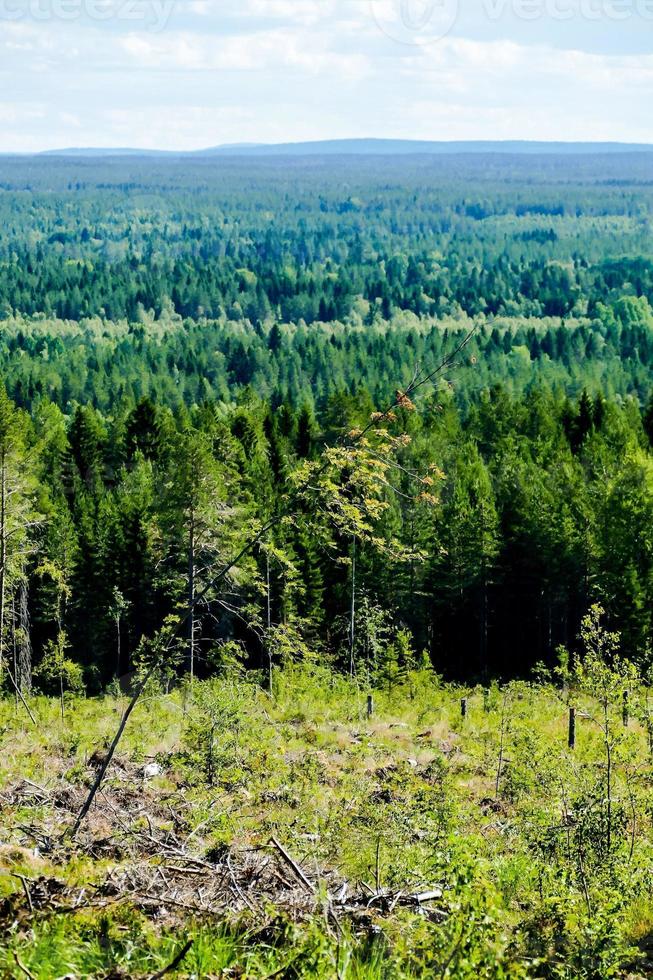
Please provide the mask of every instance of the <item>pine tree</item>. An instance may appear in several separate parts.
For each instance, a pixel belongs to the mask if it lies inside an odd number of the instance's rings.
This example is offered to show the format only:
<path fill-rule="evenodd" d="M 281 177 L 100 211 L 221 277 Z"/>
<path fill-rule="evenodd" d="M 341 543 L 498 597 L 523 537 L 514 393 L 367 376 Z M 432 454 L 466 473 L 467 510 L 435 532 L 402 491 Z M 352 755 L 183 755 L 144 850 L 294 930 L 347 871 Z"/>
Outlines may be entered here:
<path fill-rule="evenodd" d="M 126 424 L 125 439 L 128 458 L 132 461 L 137 454 L 148 460 L 157 460 L 160 450 L 159 413 L 154 403 L 147 397 L 141 400 L 128 418 Z"/>
<path fill-rule="evenodd" d="M 0 384 L 0 682 L 4 681 L 4 672 L 8 669 L 14 687 L 19 681 L 8 666 L 7 647 L 9 627 L 13 625 L 10 610 L 15 606 L 17 592 L 24 587 L 29 556 L 35 551 L 35 533 L 40 524 L 40 519 L 35 507 L 36 488 L 34 483 L 35 449 L 28 446 L 26 418 L 15 407 L 8 397 L 4 386 Z M 29 672 L 26 667 L 22 674 L 27 677 Z M 23 637 L 22 643 L 27 645 L 28 639 Z M 25 614 L 23 626 L 28 620 Z"/>
<path fill-rule="evenodd" d="M 432 542 L 429 577 L 434 603 L 435 627 L 441 636 L 453 628 L 459 645 L 464 648 L 477 647 L 477 665 L 485 671 L 488 667 L 489 598 L 499 547 L 499 523 L 490 476 L 474 446 L 465 446 L 455 459 L 448 473 L 443 495 L 443 503 L 436 520 L 436 539 Z M 476 643 L 469 633 L 470 622 L 474 624 Z"/>
<path fill-rule="evenodd" d="M 161 568 L 184 622 L 186 641 L 185 666 L 192 679 L 196 674 L 199 645 L 202 639 L 202 611 L 209 614 L 216 603 L 222 610 L 238 614 L 237 601 L 230 590 L 238 587 L 233 575 L 216 596 L 211 589 L 212 576 L 245 528 L 237 523 L 237 495 L 233 490 L 235 475 L 226 467 L 218 463 L 213 453 L 212 441 L 206 434 L 187 428 L 178 434 L 171 458 L 163 475 L 163 498 L 160 504 L 159 512 L 163 535 L 161 543 L 163 550 Z"/>

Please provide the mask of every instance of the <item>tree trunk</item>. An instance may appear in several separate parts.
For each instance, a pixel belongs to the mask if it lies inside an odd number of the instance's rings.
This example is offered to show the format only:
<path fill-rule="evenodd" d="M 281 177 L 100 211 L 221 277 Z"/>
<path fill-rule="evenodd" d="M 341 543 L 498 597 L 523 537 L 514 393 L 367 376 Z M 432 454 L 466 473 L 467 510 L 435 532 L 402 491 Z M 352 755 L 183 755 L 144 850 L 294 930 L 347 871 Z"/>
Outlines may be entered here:
<path fill-rule="evenodd" d="M 20 584 L 18 617 L 19 623 L 19 636 L 17 666 L 17 683 L 21 691 L 27 694 L 31 693 L 32 687 L 32 654 L 30 624 L 28 604 L 28 590 L 27 583 L 24 579 Z"/>
<path fill-rule="evenodd" d="M 479 626 L 480 666 L 483 678 L 487 679 L 488 673 L 488 592 L 487 571 L 484 563 L 482 571 L 482 577 L 480 601 L 480 621 Z"/>
<path fill-rule="evenodd" d="M 271 575 L 269 554 L 266 554 L 266 574 L 267 596 L 267 626 L 266 649 L 268 664 L 268 687 L 271 695 L 273 692 L 273 670 L 272 653 L 270 645 L 270 634 L 272 622 L 271 595 Z"/>
<path fill-rule="evenodd" d="M 188 659 L 191 685 L 194 681 L 195 669 L 195 602 L 196 598 L 195 577 L 195 533 L 194 516 L 191 515 L 188 546 L 188 580 L 187 621 L 188 653 Z"/>
<path fill-rule="evenodd" d="M 15 598 L 12 594 L 11 603 L 11 636 L 12 634 L 13 674 L 16 682 L 15 699 L 16 713 L 18 710 L 18 706 L 19 700 L 18 696 L 21 685 L 18 666 L 18 646 L 15 602 Z"/>
<path fill-rule="evenodd" d="M 351 592 L 350 640 L 350 675 L 353 679 L 355 672 L 355 626 L 356 604 L 356 540 L 354 537 L 352 549 L 352 569 Z"/>
<path fill-rule="evenodd" d="M 3 453 L 0 463 L 0 681 L 1 683 L 4 667 L 4 648 L 5 614 L 6 570 L 7 548 L 7 532 L 6 521 L 7 499 L 6 472 L 6 457 Z"/>
<path fill-rule="evenodd" d="M 116 679 L 119 679 L 121 675 L 121 623 L 120 616 L 116 616 L 115 622 L 116 626 L 116 640 L 117 644 L 116 667 Z"/>

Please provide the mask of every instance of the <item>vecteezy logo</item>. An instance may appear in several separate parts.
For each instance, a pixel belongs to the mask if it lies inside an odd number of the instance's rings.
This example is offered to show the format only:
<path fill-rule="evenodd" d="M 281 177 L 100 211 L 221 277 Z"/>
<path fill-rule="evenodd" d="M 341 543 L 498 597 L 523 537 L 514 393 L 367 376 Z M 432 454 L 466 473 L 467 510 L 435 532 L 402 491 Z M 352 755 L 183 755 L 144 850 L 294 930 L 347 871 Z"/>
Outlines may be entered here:
<path fill-rule="evenodd" d="M 444 38 L 453 28 L 457 20 L 459 12 L 459 0 L 370 0 L 373 16 L 380 29 L 391 39 L 409 45 L 426 45 Z"/>

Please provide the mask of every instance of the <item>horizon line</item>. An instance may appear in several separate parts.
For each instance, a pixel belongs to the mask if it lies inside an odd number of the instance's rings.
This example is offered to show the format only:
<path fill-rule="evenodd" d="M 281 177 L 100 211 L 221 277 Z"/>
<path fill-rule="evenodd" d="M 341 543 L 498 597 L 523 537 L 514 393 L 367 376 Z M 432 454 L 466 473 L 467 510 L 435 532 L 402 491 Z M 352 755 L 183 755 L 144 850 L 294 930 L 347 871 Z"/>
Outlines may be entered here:
<path fill-rule="evenodd" d="M 430 149 L 484 148 L 533 147 L 549 150 L 559 148 L 565 150 L 577 148 L 587 151 L 606 149 L 630 152 L 653 152 L 653 143 L 618 140 L 584 140 L 509 138 L 495 139 L 482 138 L 474 139 L 435 139 L 380 137 L 334 137 L 311 140 L 299 140 L 262 143 L 245 142 L 225 143 L 188 149 L 171 149 L 118 145 L 86 145 L 81 143 L 76 146 L 46 148 L 37 150 L 0 150 L 0 157 L 35 157 L 50 156 L 95 155 L 101 154 L 118 156 L 133 155 L 187 156 L 209 154 L 258 155 L 276 151 L 304 149 L 308 151 L 324 148 L 336 149 L 340 147 L 393 147 L 409 149 L 414 148 L 417 152 L 428 153 Z"/>

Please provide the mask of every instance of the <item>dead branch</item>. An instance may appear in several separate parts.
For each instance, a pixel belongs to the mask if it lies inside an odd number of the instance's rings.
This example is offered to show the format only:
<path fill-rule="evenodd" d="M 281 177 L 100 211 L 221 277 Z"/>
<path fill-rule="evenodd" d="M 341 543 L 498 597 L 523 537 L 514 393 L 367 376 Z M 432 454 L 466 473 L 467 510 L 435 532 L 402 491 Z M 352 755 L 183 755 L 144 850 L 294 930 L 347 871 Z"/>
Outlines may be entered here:
<path fill-rule="evenodd" d="M 22 962 L 17 952 L 14 952 L 14 958 L 18 967 L 26 977 L 30 978 L 30 980 L 36 980 L 36 978 Z"/>
<path fill-rule="evenodd" d="M 38 728 L 37 722 L 30 708 L 25 699 L 21 690 L 14 677 L 8 664 L 5 664 L 5 669 L 13 687 L 16 693 L 28 714 L 34 726 Z"/>
<path fill-rule="evenodd" d="M 189 940 L 171 962 L 171 963 L 162 970 L 152 975 L 151 980 L 158 980 L 163 977 L 172 972 L 179 966 L 190 950 L 193 945 L 193 940 Z"/>
<path fill-rule="evenodd" d="M 11 875 L 19 880 L 20 880 L 31 914 L 34 912 L 34 908 L 31 895 L 27 881 L 27 879 L 21 874 L 15 872 Z"/>
<path fill-rule="evenodd" d="M 296 876 L 311 893 L 315 893 L 315 888 L 298 865 L 283 847 L 273 836 L 270 840 L 270 842 L 278 851 L 284 860 L 293 871 Z"/>

